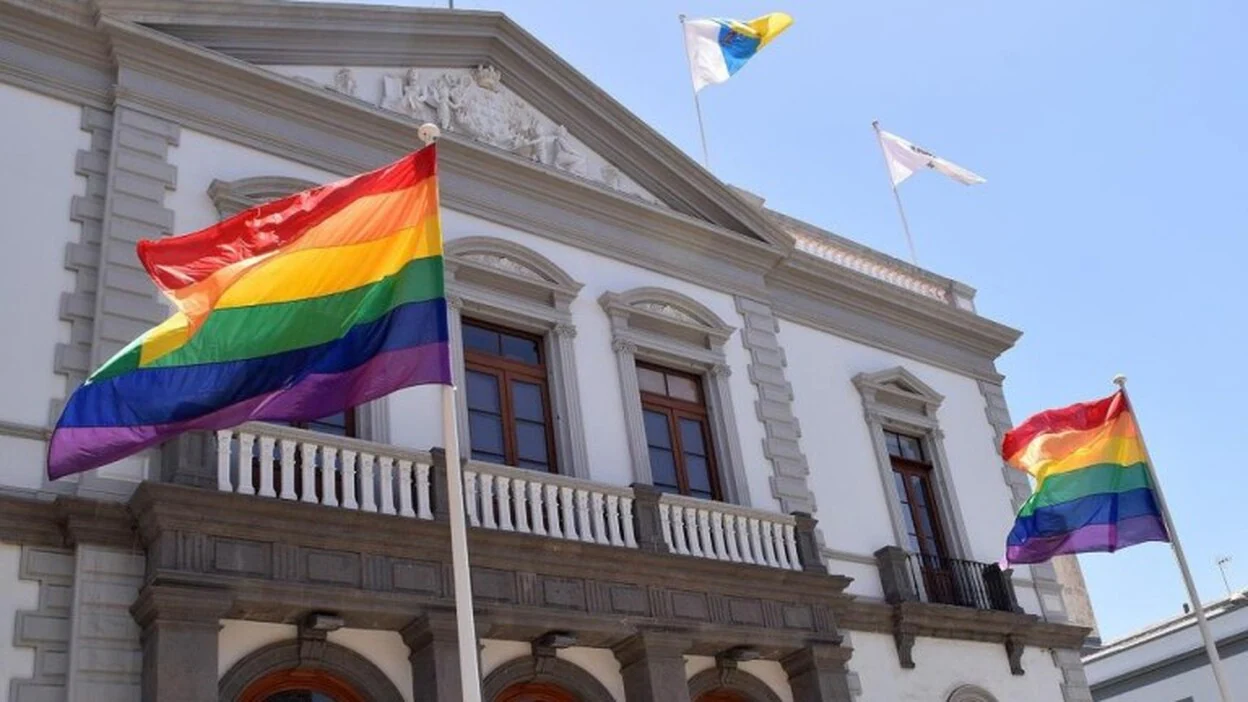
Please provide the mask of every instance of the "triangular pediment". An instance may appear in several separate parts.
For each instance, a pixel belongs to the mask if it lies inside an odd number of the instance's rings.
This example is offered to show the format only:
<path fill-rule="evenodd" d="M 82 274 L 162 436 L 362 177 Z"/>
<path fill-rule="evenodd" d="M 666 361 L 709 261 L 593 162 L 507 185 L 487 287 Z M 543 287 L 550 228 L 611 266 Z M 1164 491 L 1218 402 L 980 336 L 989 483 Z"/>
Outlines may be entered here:
<path fill-rule="evenodd" d="M 497 12 L 264 0 L 97 0 L 104 16 L 147 26 L 177 39 L 358 100 L 361 107 L 445 125 L 444 130 L 585 181 L 587 186 L 609 189 L 621 195 L 698 219 L 752 240 L 788 250 L 794 240 L 755 205 L 733 191 L 507 17 Z"/>

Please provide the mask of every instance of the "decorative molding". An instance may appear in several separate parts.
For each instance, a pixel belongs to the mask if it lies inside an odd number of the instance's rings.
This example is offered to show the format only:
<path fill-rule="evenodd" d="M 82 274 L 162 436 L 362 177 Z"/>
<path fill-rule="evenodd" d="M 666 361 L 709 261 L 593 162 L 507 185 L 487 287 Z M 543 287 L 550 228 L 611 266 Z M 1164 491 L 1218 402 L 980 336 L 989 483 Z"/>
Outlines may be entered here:
<path fill-rule="evenodd" d="M 932 480 L 938 507 L 946 531 L 944 535 L 953 557 L 973 560 L 968 533 L 951 475 L 937 413 L 944 397 L 903 367 L 899 366 L 872 373 L 858 373 L 852 380 L 861 397 L 866 423 L 871 437 L 884 496 L 894 533 L 894 546 L 909 548 L 904 520 L 896 495 L 895 479 L 884 436 L 885 429 L 919 437 L 932 465 Z"/>
<path fill-rule="evenodd" d="M 614 702 L 614 696 L 591 674 L 573 663 L 553 656 L 527 656 L 514 659 L 502 664 L 487 675 L 482 684 L 482 699 L 495 700 L 510 686 L 524 682 L 550 683 L 558 686 L 584 702 Z"/>
<path fill-rule="evenodd" d="M 369 699 L 378 702 L 402 702 L 404 697 L 385 673 L 365 657 L 346 647 L 327 641 L 320 642 L 317 647 L 319 654 L 309 658 L 298 640 L 289 640 L 268 645 L 255 651 L 236 663 L 221 677 L 218 687 L 218 699 L 222 702 L 234 702 L 250 684 L 272 673 L 293 669 L 324 671 L 344 681 L 356 690 L 367 693 Z"/>
<path fill-rule="evenodd" d="M 718 691 L 737 693 L 752 702 L 781 702 L 781 698 L 768 685 L 758 678 L 740 669 L 734 662 L 724 661 L 732 665 L 720 663 L 714 668 L 707 669 L 693 676 L 689 681 L 689 700 L 699 700 L 703 694 Z"/>
<path fill-rule="evenodd" d="M 597 300 L 611 321 L 612 345 L 616 357 L 635 483 L 651 484 L 652 480 L 636 366 L 638 359 L 696 373 L 701 376 L 711 424 L 712 441 L 726 501 L 747 506 L 752 504 L 732 400 L 724 346 L 735 330 L 706 306 L 683 294 L 657 287 L 640 287 L 621 293 L 606 291 Z"/>
<path fill-rule="evenodd" d="M 94 27 L 94 9 L 86 3 L 58 2 L 53 0 L 38 3 L 0 2 L 0 83 L 9 84 L 63 101 L 104 109 L 110 108 L 114 69 L 110 61 L 107 41 Z"/>
<path fill-rule="evenodd" d="M 486 236 L 472 236 L 446 242 L 444 250 L 448 295 L 459 299 L 459 307 L 451 305 L 449 316 L 453 366 L 456 382 L 462 386 L 464 378 L 462 320 L 466 316 L 542 335 L 556 432 L 556 458 L 560 473 L 588 479 L 590 471 L 575 352 L 576 328 L 569 308 L 583 286 L 556 264 L 537 252 L 511 241 Z M 471 436 L 469 431 L 466 393 L 457 393 L 459 431 L 464 456 L 471 455 Z"/>
<path fill-rule="evenodd" d="M 756 414 L 764 429 L 763 451 L 766 458 L 771 462 L 773 474 L 770 479 L 772 494 L 779 503 L 781 511 L 787 513 L 797 512 L 816 513 L 816 501 L 806 479 L 811 470 L 800 445 L 801 428 L 793 407 L 793 389 L 786 376 L 787 361 L 778 339 L 779 326 L 770 304 L 751 298 L 736 296 L 736 308 L 744 322 L 741 338 L 750 359 L 748 370 L 750 379 L 757 391 Z"/>
<path fill-rule="evenodd" d="M 208 193 L 221 219 L 226 219 L 252 207 L 321 185 L 322 184 L 302 179 L 282 176 L 257 176 L 228 181 L 214 180 L 209 184 Z"/>
<path fill-rule="evenodd" d="M 13 636 L 14 647 L 34 648 L 34 669 L 31 678 L 12 680 L 9 692 L 9 702 L 38 702 L 48 699 L 68 699 L 66 687 L 69 676 L 69 657 L 74 586 L 75 560 L 73 551 L 68 550 L 29 546 L 24 546 L 22 550 L 18 579 L 37 582 L 39 586 L 37 609 L 16 612 Z"/>

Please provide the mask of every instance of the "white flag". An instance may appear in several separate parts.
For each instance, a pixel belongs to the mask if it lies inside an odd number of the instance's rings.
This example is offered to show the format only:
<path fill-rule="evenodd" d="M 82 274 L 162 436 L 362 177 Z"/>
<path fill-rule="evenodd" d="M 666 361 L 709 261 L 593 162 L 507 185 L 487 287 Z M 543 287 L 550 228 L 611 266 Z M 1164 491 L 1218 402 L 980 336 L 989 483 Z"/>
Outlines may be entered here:
<path fill-rule="evenodd" d="M 965 185 L 972 185 L 984 183 L 985 179 L 971 171 L 939 157 L 894 134 L 881 130 L 877 128 L 881 144 L 885 155 L 893 185 L 898 185 L 920 168 L 929 168 L 944 174 Z"/>

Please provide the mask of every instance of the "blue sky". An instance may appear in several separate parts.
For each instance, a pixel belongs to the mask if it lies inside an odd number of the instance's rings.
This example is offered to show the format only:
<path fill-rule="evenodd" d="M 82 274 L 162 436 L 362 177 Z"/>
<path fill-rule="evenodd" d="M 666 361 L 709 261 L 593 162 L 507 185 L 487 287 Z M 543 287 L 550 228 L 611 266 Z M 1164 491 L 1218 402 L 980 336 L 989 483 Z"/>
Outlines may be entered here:
<path fill-rule="evenodd" d="M 904 259 L 905 244 L 870 123 L 875 118 L 886 128 L 985 176 L 989 183 L 969 189 L 934 173 L 920 173 L 901 186 L 921 265 L 978 287 L 979 312 L 1026 331 L 1023 339 L 999 362 L 1015 422 L 1036 411 L 1109 394 L 1114 373 L 1124 372 L 1204 600 L 1226 594 L 1214 558 L 1229 554 L 1231 587 L 1248 587 L 1248 529 L 1245 525 L 1248 372 L 1244 364 L 1248 196 L 1242 167 L 1248 160 L 1248 4 L 1227 0 L 1176 2 L 1129 0 L 1002 2 L 998 0 L 763 3 L 647 0 L 611 3 L 457 0 L 457 8 L 503 10 L 664 135 L 696 158 L 700 150 L 677 14 L 750 18 L 777 9 L 793 14 L 796 24 L 726 84 L 708 87 L 702 95 L 713 172 L 722 180 L 760 193 L 771 206 Z M 1184 592 L 1167 545 L 1147 544 L 1113 554 L 1081 557 L 1103 636 L 1109 639 L 1181 611 Z"/>

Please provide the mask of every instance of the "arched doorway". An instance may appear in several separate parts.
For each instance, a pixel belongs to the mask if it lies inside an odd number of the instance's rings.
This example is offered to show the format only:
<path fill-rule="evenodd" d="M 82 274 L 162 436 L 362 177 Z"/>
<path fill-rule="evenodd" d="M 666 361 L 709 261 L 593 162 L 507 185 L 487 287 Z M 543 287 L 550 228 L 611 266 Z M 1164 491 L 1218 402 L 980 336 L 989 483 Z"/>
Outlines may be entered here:
<path fill-rule="evenodd" d="M 523 682 L 509 686 L 495 698 L 494 702 L 579 702 L 578 698 L 557 685 L 546 682 Z"/>
<path fill-rule="evenodd" d="M 264 676 L 249 685 L 238 698 L 238 702 L 366 702 L 366 698 L 348 684 L 323 670 L 290 669 L 277 671 Z"/>

